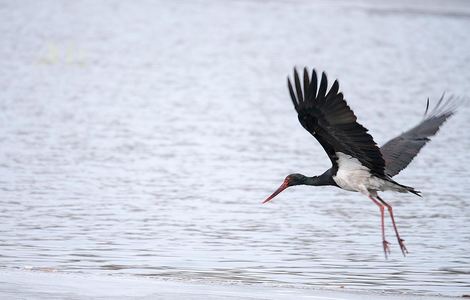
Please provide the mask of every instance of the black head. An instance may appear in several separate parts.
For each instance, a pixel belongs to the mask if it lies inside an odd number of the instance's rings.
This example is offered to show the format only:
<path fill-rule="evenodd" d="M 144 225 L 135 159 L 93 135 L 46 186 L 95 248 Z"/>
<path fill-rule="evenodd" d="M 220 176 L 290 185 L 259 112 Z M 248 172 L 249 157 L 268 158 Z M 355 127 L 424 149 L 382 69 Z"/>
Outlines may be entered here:
<path fill-rule="evenodd" d="M 291 186 L 306 184 L 307 177 L 301 174 L 295 173 L 287 176 L 281 186 L 270 196 L 262 203 L 265 203 L 271 200 L 280 193 L 284 190 Z"/>

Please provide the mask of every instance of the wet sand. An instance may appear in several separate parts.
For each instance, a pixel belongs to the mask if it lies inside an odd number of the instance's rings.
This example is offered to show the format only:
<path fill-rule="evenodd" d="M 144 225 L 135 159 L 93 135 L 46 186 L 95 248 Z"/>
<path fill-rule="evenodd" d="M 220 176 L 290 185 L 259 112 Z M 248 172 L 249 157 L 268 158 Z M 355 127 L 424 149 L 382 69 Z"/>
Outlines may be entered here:
<path fill-rule="evenodd" d="M 3 270 L 0 274 L 0 299 L 7 299 L 150 299 L 260 299 L 301 299 L 330 300 L 355 300 L 376 299 L 380 300 L 457 299 L 457 297 L 423 296 L 404 294 L 387 294 L 375 292 L 332 290 L 293 288 L 284 288 L 266 285 L 233 285 L 202 282 L 166 281 L 143 277 L 143 278 L 102 275 L 78 274 L 32 271 L 19 271 Z"/>

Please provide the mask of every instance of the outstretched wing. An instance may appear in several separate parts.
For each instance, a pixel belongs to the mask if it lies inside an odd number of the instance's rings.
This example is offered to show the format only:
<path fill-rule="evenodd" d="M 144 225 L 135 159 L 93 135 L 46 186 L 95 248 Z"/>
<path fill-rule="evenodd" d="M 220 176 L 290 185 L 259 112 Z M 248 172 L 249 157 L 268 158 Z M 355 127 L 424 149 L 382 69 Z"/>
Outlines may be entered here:
<path fill-rule="evenodd" d="M 423 120 L 416 126 L 389 141 L 380 148 L 381 152 L 386 164 L 385 173 L 390 177 L 394 176 L 409 165 L 409 164 L 424 146 L 428 142 L 430 141 L 430 137 L 436 134 L 440 127 L 448 118 L 454 114 L 456 106 L 451 97 L 444 101 L 444 94 L 435 107 L 428 114 L 429 102 L 428 98 L 426 109 Z"/>
<path fill-rule="evenodd" d="M 371 135 L 366 132 L 369 131 L 356 121 L 357 118 L 344 99 L 342 93 L 338 92 L 339 88 L 339 84 L 336 80 L 327 93 L 328 84 L 326 75 L 322 72 L 322 78 L 317 92 L 317 76 L 315 70 L 312 70 L 312 74 L 310 79 L 307 69 L 304 67 L 303 82 L 303 88 L 296 69 L 294 67 L 294 77 L 295 91 L 288 77 L 288 86 L 290 94 L 300 122 L 304 128 L 312 134 L 321 144 L 331 160 L 334 167 L 338 167 L 338 151 L 356 158 L 364 166 L 368 168 L 377 175 L 384 176 L 385 163 L 381 153 Z"/>

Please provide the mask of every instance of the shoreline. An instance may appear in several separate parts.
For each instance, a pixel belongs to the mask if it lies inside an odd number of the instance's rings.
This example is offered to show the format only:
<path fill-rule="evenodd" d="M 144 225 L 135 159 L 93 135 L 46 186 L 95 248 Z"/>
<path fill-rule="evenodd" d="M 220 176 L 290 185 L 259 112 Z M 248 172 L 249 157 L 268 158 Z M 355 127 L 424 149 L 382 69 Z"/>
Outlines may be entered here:
<path fill-rule="evenodd" d="M 164 280 L 145 277 L 116 276 L 108 275 L 51 272 L 20 270 L 4 270 L 0 270 L 0 298 L 7 299 L 48 299 L 60 297 L 68 299 L 173 299 L 244 299 L 248 300 L 265 299 L 277 299 L 281 300 L 294 299 L 329 300 L 357 300 L 364 299 L 393 300 L 456 299 L 462 297 L 437 296 L 402 294 L 394 294 L 353 290 L 339 290 L 307 289 L 254 285 L 207 283 Z"/>

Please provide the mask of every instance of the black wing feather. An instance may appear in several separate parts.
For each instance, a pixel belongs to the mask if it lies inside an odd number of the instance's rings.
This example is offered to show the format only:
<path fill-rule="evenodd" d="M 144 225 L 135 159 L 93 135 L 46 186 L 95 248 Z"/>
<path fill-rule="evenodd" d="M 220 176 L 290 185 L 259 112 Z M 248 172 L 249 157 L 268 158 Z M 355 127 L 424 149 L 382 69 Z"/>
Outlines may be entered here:
<path fill-rule="evenodd" d="M 432 110 L 428 115 L 429 103 L 429 99 L 428 99 L 423 120 L 416 126 L 389 141 L 384 145 L 380 149 L 385 160 L 386 164 L 385 173 L 391 177 L 396 175 L 402 170 L 408 166 L 414 158 L 424 146 L 428 142 L 430 141 L 430 137 L 436 134 L 442 124 L 450 117 L 454 114 L 457 104 L 453 101 L 452 97 L 450 97 L 444 101 L 444 94 Z"/>
<path fill-rule="evenodd" d="M 288 87 L 292 101 L 296 110 L 298 110 L 298 105 L 294 91 L 291 83 L 288 77 L 287 84 L 288 82 Z"/>
<path fill-rule="evenodd" d="M 356 121 L 356 117 L 345 101 L 341 92 L 339 92 L 339 85 L 337 81 L 334 82 L 329 92 L 327 94 L 328 83 L 326 74 L 322 73 L 321 79 L 317 95 L 317 75 L 314 69 L 312 72 L 311 81 L 308 77 L 308 72 L 304 68 L 303 93 L 297 71 L 294 67 L 294 80 L 296 88 L 296 93 L 295 93 L 289 78 L 288 83 L 289 91 L 300 122 L 304 128 L 312 134 L 320 143 L 332 161 L 333 166 L 338 167 L 336 152 L 341 152 L 351 156 L 357 159 L 375 174 L 380 176 L 384 176 L 385 163 L 380 151 L 373 139 L 367 132 L 365 128 Z"/>
<path fill-rule="evenodd" d="M 312 70 L 312 72 L 310 84 L 309 88 L 310 92 L 309 93 L 310 97 L 315 97 L 315 96 L 317 92 L 317 75 L 315 71 L 316 70 Z M 306 71 L 306 67 L 304 70 Z"/>
<path fill-rule="evenodd" d="M 299 102 L 299 103 L 303 103 L 303 95 L 301 86 L 299 77 L 297 71 L 295 71 L 294 76 L 295 84 L 297 95 Z"/>
<path fill-rule="evenodd" d="M 309 77 L 308 73 L 306 69 L 304 69 L 304 85 L 303 83 L 304 89 L 304 99 L 308 99 L 311 94 L 311 92 L 309 88 L 310 86 L 309 81 Z"/>

